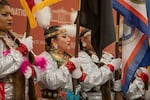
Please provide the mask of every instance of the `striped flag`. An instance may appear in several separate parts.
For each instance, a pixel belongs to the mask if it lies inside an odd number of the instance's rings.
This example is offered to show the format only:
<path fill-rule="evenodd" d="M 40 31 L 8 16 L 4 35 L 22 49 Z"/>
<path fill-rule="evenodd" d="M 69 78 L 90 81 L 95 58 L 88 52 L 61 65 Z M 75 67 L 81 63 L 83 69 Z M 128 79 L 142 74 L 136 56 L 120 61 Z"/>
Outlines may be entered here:
<path fill-rule="evenodd" d="M 137 69 L 137 68 L 150 65 L 150 49 L 148 43 L 148 37 L 150 37 L 150 33 L 148 33 L 148 22 L 145 3 L 144 1 L 146 0 L 113 0 L 113 7 L 122 15 L 123 15 L 125 20 L 123 30 L 123 38 L 122 57 L 123 65 L 122 74 L 122 90 L 124 95 L 126 95 L 127 90 L 128 92 L 129 85 L 132 80 Z"/>
<path fill-rule="evenodd" d="M 136 27 L 145 34 L 149 37 L 150 37 L 150 33 L 148 31 L 148 22 L 146 10 L 145 1 L 144 3 L 145 0 L 113 0 L 113 8 L 117 10 L 120 14 L 124 16 L 124 18 Z M 148 1 L 150 0 L 147 0 Z"/>
<path fill-rule="evenodd" d="M 145 34 L 144 34 L 135 27 L 128 22 L 125 22 L 124 25 L 123 33 L 122 56 L 122 62 L 123 60 L 122 65 L 123 65 L 122 74 L 122 90 L 124 94 L 125 95 L 129 87 L 129 85 L 133 78 L 136 71 L 139 67 L 144 66 L 150 65 L 150 61 L 146 61 L 149 60 L 150 59 L 150 55 L 149 54 L 150 50 L 148 44 L 148 39 Z M 146 58 L 147 60 L 145 60 Z"/>
<path fill-rule="evenodd" d="M 144 0 L 146 1 L 146 5 L 147 13 L 148 20 L 150 20 L 150 0 Z M 150 21 L 148 21 L 148 31 L 150 34 Z"/>

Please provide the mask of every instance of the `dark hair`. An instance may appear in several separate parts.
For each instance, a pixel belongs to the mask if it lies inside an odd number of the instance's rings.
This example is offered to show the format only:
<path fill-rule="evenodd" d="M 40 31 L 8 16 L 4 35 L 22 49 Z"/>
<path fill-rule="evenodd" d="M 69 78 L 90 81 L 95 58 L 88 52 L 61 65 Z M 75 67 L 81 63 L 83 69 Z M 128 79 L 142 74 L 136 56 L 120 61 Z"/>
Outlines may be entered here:
<path fill-rule="evenodd" d="M 2 6 L 7 6 L 5 5 L 10 6 L 10 4 L 5 0 L 0 0 L 0 9 L 4 7 Z"/>
<path fill-rule="evenodd" d="M 80 48 L 81 50 L 85 50 L 86 48 L 85 46 L 84 48 L 82 41 L 81 40 L 82 36 L 83 38 L 85 34 L 91 30 L 87 28 L 83 30 L 80 34 Z"/>
<path fill-rule="evenodd" d="M 44 36 L 45 36 L 52 33 L 59 30 L 57 29 L 61 26 L 59 26 L 55 25 L 57 26 L 52 26 L 47 29 L 44 30 Z M 45 46 L 47 51 L 48 49 L 49 51 L 49 46 L 51 49 L 51 41 L 52 39 L 56 39 L 57 37 L 57 35 L 53 35 L 53 36 L 45 38 L 46 46 Z"/>

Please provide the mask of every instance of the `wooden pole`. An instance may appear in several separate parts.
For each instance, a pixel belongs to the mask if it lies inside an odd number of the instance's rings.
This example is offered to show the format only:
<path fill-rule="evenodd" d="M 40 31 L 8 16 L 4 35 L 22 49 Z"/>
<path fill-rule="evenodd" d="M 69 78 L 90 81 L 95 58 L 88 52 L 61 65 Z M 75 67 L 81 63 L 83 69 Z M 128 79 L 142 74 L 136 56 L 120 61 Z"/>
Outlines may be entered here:
<path fill-rule="evenodd" d="M 110 80 L 108 80 L 105 84 L 101 86 L 102 96 L 102 100 L 112 100 L 111 97 L 111 87 Z"/>
<path fill-rule="evenodd" d="M 78 49 L 79 46 L 79 39 L 80 25 L 80 3 L 81 5 L 80 0 L 79 1 L 79 6 L 77 14 L 76 27 L 76 39 L 75 43 L 76 41 L 75 46 L 75 57 L 79 57 L 78 56 L 79 47 Z M 73 81 L 73 90 L 75 95 L 76 95 L 76 90 L 77 80 L 76 79 L 72 79 Z M 76 100 L 76 99 L 74 95 L 74 100 Z"/>
<path fill-rule="evenodd" d="M 28 81 L 29 89 L 28 93 L 29 97 L 29 100 L 37 100 L 37 97 L 35 89 L 34 78 L 32 77 L 30 77 Z M 30 34 L 30 26 L 28 18 L 27 17 L 26 31 L 26 35 L 29 36 Z M 28 57 L 31 64 L 33 64 L 34 60 L 34 55 L 30 52 L 29 51 Z"/>
<path fill-rule="evenodd" d="M 120 19 L 120 15 L 117 11 L 116 25 L 116 40 L 115 49 L 116 57 L 122 56 L 123 55 L 119 55 L 119 43 L 122 41 L 119 41 L 119 27 Z M 115 91 L 115 95 L 114 99 L 117 100 L 123 100 L 123 96 L 121 91 Z M 118 80 L 122 79 L 121 78 L 121 70 L 117 70 L 116 72 L 115 70 L 115 81 Z"/>

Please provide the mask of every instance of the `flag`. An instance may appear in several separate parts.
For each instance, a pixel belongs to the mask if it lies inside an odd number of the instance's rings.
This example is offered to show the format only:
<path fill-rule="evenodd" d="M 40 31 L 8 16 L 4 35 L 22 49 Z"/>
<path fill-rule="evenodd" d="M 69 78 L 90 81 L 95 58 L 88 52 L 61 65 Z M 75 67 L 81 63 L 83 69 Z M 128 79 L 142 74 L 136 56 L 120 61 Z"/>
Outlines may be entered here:
<path fill-rule="evenodd" d="M 150 20 L 149 22 L 150 18 L 150 0 L 145 0 L 146 2 L 147 15 L 148 19 L 148 31 L 150 34 Z"/>
<path fill-rule="evenodd" d="M 150 50 L 148 42 L 148 37 L 150 37 L 150 35 L 148 32 L 148 22 L 146 10 L 145 4 L 144 0 L 135 0 L 113 0 L 113 8 L 115 8 L 120 14 L 124 16 L 125 21 L 123 31 L 123 40 L 122 61 L 123 65 L 122 74 L 122 90 L 124 95 L 126 95 L 126 93 L 128 90 L 130 83 L 132 80 L 136 71 L 139 67 L 144 67 L 150 65 Z"/>
<path fill-rule="evenodd" d="M 122 90 L 124 95 L 126 95 L 126 93 L 128 90 L 130 83 L 132 80 L 136 71 L 139 67 L 141 67 L 145 66 L 150 65 L 150 50 L 148 44 L 148 40 L 147 36 L 140 31 L 134 26 L 129 22 L 127 21 L 125 21 L 123 29 L 123 34 L 122 41 L 123 39 L 122 50 Z"/>
<path fill-rule="evenodd" d="M 80 18 L 80 25 L 84 27 L 88 28 L 92 30 L 91 38 L 91 42 L 93 47 L 95 51 L 99 57 L 100 59 L 102 52 L 102 50 L 107 46 L 114 41 L 115 41 L 115 32 L 113 19 L 112 10 L 112 4 L 111 0 L 81 0 Z"/>
<path fill-rule="evenodd" d="M 147 15 L 146 11 L 145 0 L 117 0 L 113 0 L 113 8 L 117 10 L 120 14 L 124 16 L 124 18 L 132 24 L 134 25 L 141 31 L 149 37 L 150 37 L 150 33 L 148 31 L 148 22 Z M 150 1 L 148 0 L 146 0 L 146 1 Z"/>
<path fill-rule="evenodd" d="M 38 11 L 49 5 L 52 5 L 56 3 L 62 1 L 60 0 L 20 0 L 20 2 L 23 8 L 24 8 L 27 15 L 29 19 L 30 26 L 31 28 L 35 28 L 37 25 L 34 14 Z"/>

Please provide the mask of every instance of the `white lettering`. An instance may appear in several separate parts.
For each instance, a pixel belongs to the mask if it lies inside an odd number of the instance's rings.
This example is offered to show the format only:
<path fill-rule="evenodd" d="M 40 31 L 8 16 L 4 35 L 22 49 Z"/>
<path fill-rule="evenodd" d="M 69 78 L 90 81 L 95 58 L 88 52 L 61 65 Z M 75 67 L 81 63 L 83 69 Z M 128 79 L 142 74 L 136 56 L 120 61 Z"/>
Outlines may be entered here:
<path fill-rule="evenodd" d="M 21 8 L 12 8 L 12 14 L 16 16 L 27 16 L 25 10 Z"/>

